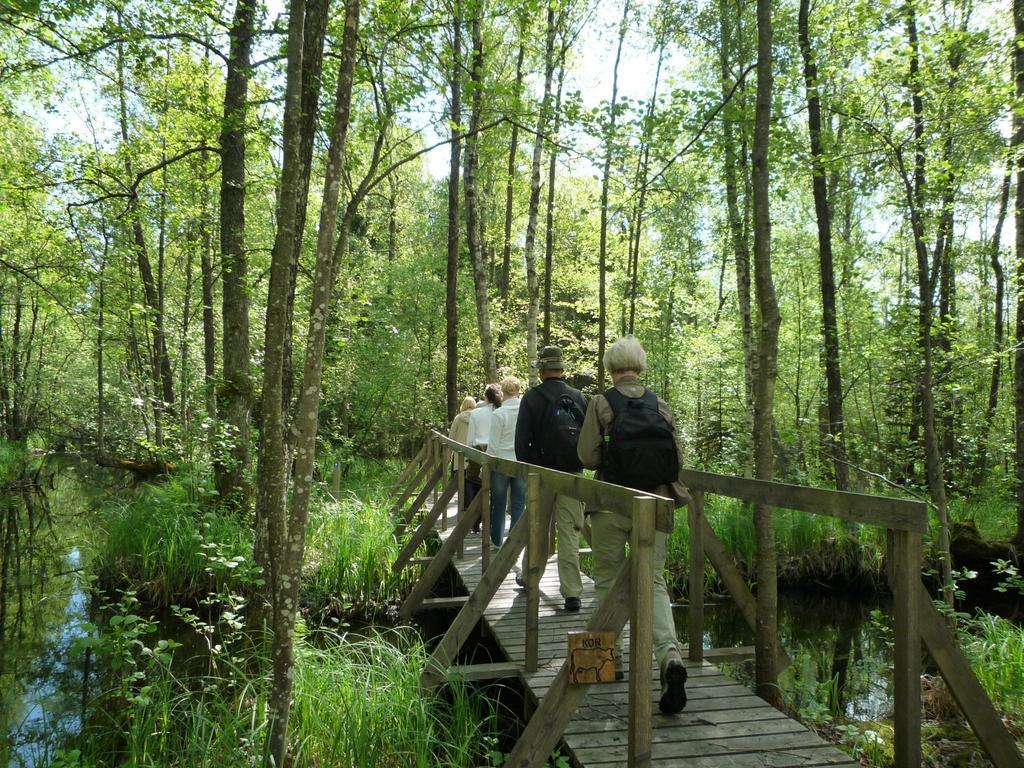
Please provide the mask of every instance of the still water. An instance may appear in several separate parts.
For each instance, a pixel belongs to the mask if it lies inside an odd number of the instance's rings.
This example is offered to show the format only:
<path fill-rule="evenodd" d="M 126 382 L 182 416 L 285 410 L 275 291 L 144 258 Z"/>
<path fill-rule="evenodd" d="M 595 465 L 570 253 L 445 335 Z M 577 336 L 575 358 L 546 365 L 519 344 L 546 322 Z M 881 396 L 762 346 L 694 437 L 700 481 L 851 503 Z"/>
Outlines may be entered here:
<path fill-rule="evenodd" d="M 890 717 L 892 705 L 892 655 L 891 602 L 887 597 L 866 593 L 853 595 L 810 591 L 786 591 L 779 594 L 778 630 L 780 643 L 794 663 L 779 677 L 786 700 L 796 711 L 819 716 L 827 714 L 838 720 L 876 721 Z M 704 647 L 720 648 L 753 645 L 753 633 L 732 601 L 725 599 L 705 606 Z M 752 686 L 754 679 L 753 658 L 739 663 L 720 664 L 724 672 Z M 679 637 L 686 637 L 686 608 L 675 608 Z"/>

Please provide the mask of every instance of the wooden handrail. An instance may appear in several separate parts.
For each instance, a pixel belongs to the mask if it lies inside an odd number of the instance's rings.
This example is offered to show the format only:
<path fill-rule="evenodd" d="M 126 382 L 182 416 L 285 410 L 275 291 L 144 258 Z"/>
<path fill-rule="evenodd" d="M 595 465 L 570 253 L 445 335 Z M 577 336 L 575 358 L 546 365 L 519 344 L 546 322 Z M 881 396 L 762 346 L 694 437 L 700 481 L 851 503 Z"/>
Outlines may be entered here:
<path fill-rule="evenodd" d="M 928 529 L 927 505 L 921 501 L 901 499 L 825 489 L 682 469 L 679 477 L 691 490 L 695 489 L 752 503 L 828 516 L 898 530 L 925 533 Z"/>

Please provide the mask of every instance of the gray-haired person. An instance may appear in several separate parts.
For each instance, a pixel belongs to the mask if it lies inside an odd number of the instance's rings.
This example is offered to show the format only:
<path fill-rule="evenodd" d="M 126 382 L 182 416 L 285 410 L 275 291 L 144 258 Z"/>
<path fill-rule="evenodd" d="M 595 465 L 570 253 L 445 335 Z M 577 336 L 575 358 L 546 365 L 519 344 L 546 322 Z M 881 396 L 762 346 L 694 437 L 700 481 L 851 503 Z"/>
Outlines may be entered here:
<path fill-rule="evenodd" d="M 517 460 L 561 471 L 579 473 L 583 470 L 577 454 L 576 445 L 588 403 L 581 392 L 565 382 L 562 350 L 556 346 L 545 346 L 539 352 L 535 363 L 541 382 L 522 397 L 516 426 L 515 449 Z M 585 519 L 582 501 L 556 493 L 551 501 L 557 536 L 557 557 L 560 591 L 564 601 L 564 610 L 573 612 L 580 610 L 582 587 L 579 566 L 579 536 Z"/>
<path fill-rule="evenodd" d="M 624 336 L 608 347 L 604 356 L 605 367 L 610 371 L 614 387 L 594 397 L 586 414 L 578 445 L 578 455 L 585 467 L 596 470 L 598 479 L 672 498 L 678 507 L 690 500 L 688 492 L 678 480 L 680 451 L 675 436 L 674 420 L 668 404 L 640 383 L 639 377 L 646 367 L 646 352 L 633 336 Z M 676 714 L 685 707 L 687 674 L 681 658 L 664 573 L 667 533 L 657 531 L 654 544 L 653 644 L 661 673 L 662 687 L 658 708 L 665 714 Z M 606 596 L 625 557 L 632 524 L 630 515 L 618 512 L 593 511 L 590 516 L 595 587 L 599 600 Z M 645 429 L 642 439 L 632 439 Z M 646 674 L 641 670 L 634 670 L 634 674 Z"/>

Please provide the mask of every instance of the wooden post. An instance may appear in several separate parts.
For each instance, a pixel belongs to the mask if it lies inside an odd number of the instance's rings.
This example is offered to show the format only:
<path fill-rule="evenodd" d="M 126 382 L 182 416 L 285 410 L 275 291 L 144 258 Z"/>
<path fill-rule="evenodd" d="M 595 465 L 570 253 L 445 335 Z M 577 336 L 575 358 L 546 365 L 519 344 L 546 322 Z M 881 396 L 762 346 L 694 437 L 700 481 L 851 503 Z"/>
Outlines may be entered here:
<path fill-rule="evenodd" d="M 540 476 L 535 473 L 529 473 L 526 482 L 526 516 L 525 522 L 528 527 L 525 580 L 527 585 L 525 672 L 536 672 L 538 663 L 539 620 L 541 561 L 548 533 L 547 528 L 543 523 L 545 519 L 541 509 L 541 495 Z"/>
<path fill-rule="evenodd" d="M 465 488 L 466 462 L 465 455 L 460 452 L 456 452 L 457 505 L 457 522 L 462 520 L 466 510 L 465 497 Z M 461 559 L 464 554 L 464 549 L 462 539 L 460 539 L 456 556 Z M 447 520 L 445 517 L 442 530 L 447 530 Z"/>
<path fill-rule="evenodd" d="M 704 575 L 704 550 L 702 522 L 704 518 L 705 506 L 704 494 L 702 490 L 694 490 L 691 494 L 692 498 L 688 508 L 689 532 L 689 593 L 690 597 L 688 619 L 688 659 L 699 664 L 703 659 L 704 599 L 705 580 Z"/>
<path fill-rule="evenodd" d="M 340 496 L 341 470 L 339 461 L 334 461 L 332 469 L 332 496 L 336 501 Z"/>
<path fill-rule="evenodd" d="M 921 765 L 921 639 L 918 602 L 921 567 L 921 534 L 898 530 L 891 532 L 891 559 L 890 568 L 894 598 L 894 740 L 895 764 L 897 768 L 915 768 Z"/>
<path fill-rule="evenodd" d="M 423 506 L 431 494 L 433 488 L 440 476 L 442 471 L 440 467 L 433 469 L 433 473 L 428 480 L 427 484 L 420 492 L 412 504 L 400 517 L 394 532 L 396 536 L 400 536 L 406 529 L 412 521 L 416 514 Z"/>
<path fill-rule="evenodd" d="M 491 547 L 490 527 L 491 465 L 486 463 L 481 465 L 480 480 L 480 489 L 477 494 L 481 497 L 481 561 L 482 573 L 486 572 L 490 564 Z"/>
<path fill-rule="evenodd" d="M 631 539 L 632 565 L 631 593 L 632 601 L 630 624 L 629 726 L 628 766 L 634 768 L 650 765 L 652 744 L 650 671 L 653 646 L 653 629 L 654 551 L 656 500 L 650 497 L 636 497 L 633 506 Z"/>
<path fill-rule="evenodd" d="M 400 515 L 405 504 L 409 498 L 421 485 L 427 478 L 432 468 L 429 452 L 429 442 L 424 445 L 424 459 L 419 468 L 392 507 L 389 513 L 391 517 L 396 517 Z"/>

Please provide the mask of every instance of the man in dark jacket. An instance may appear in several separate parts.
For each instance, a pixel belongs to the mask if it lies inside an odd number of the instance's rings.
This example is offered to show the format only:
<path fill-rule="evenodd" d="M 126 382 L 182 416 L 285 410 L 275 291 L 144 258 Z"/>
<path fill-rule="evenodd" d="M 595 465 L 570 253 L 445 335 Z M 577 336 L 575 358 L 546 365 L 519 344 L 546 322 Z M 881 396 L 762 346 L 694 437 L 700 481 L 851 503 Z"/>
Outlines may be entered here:
<path fill-rule="evenodd" d="M 521 400 L 516 429 L 515 447 L 517 460 L 557 470 L 580 473 L 583 467 L 576 453 L 576 443 L 588 403 L 582 393 L 565 382 L 562 350 L 555 345 L 540 349 L 536 364 L 541 382 L 525 394 Z M 557 534 L 557 556 L 560 590 L 566 611 L 579 611 L 582 588 L 579 567 L 579 537 L 584 521 L 583 502 L 557 493 L 553 498 L 552 510 Z"/>

